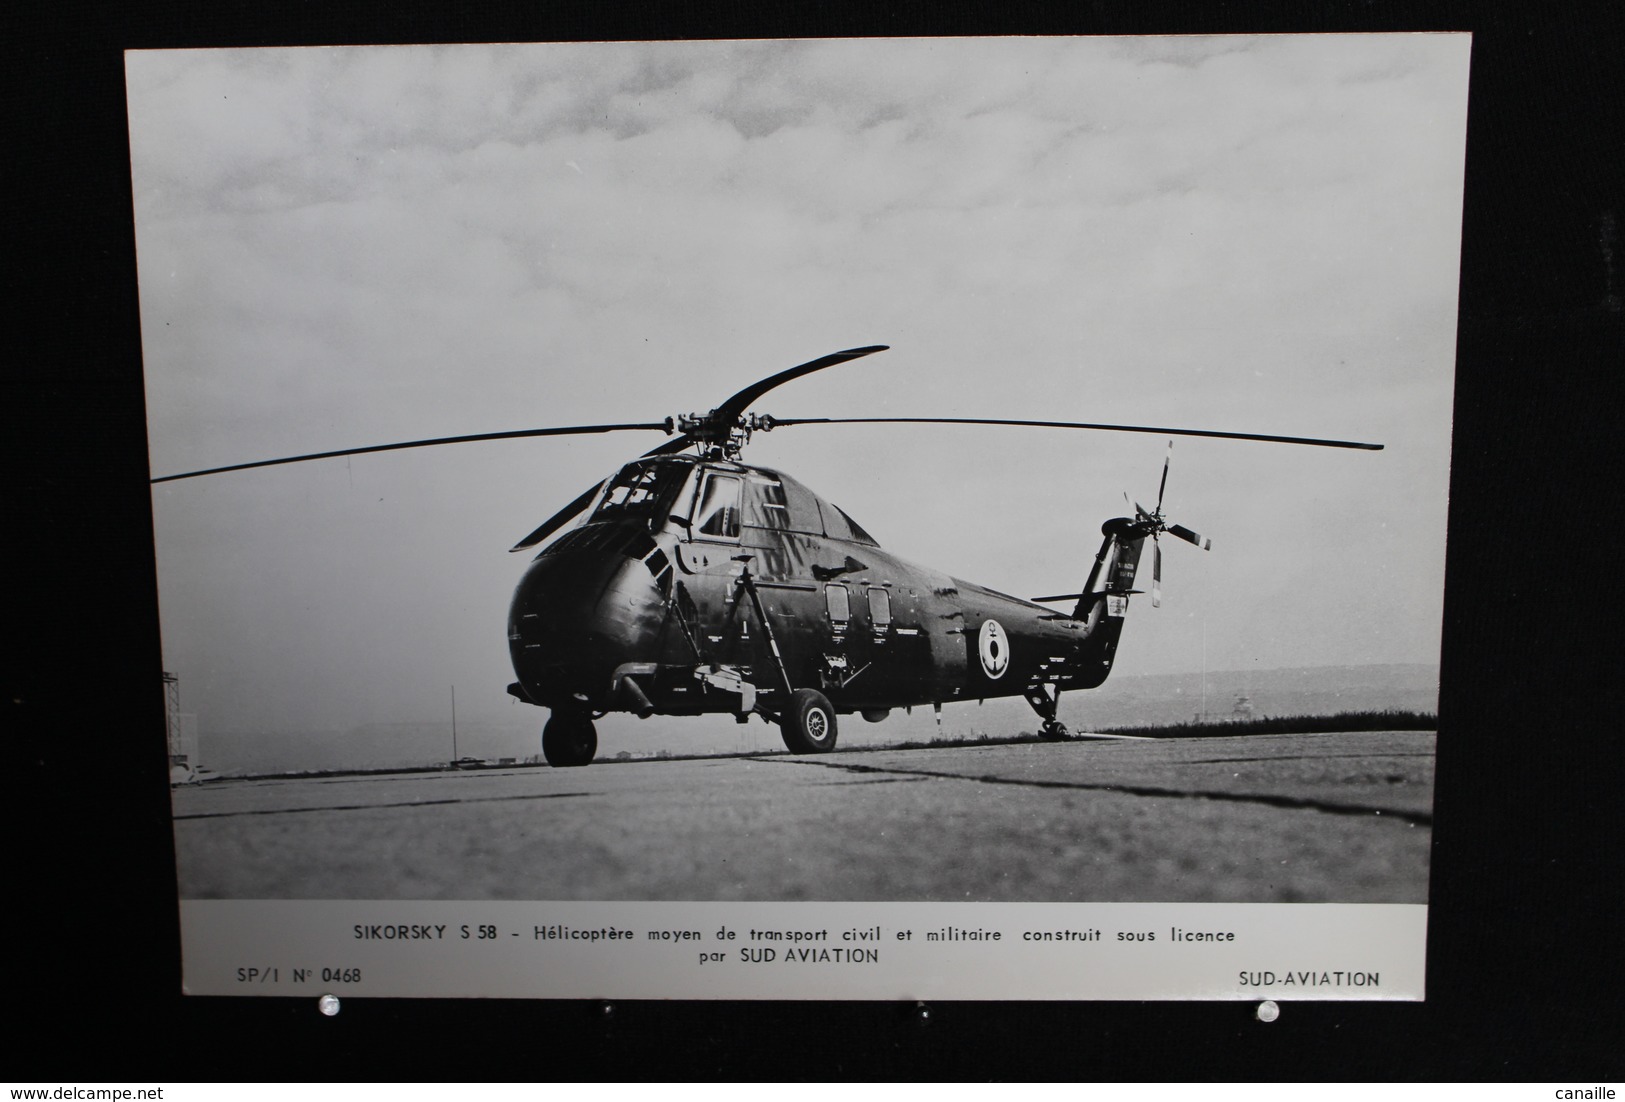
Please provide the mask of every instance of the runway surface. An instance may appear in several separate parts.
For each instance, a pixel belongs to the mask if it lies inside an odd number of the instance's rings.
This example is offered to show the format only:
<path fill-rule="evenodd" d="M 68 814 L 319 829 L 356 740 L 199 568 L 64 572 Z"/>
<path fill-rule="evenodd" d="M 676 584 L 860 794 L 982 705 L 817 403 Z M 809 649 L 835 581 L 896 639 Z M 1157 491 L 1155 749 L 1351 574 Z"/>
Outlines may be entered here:
<path fill-rule="evenodd" d="M 458 772 L 222 781 L 174 790 L 181 895 L 186 898 L 347 899 L 1426 902 L 1435 738 L 1431 732 L 1362 732 L 1143 741 L 1043 743 L 594 764 L 582 769 L 520 768 Z"/>

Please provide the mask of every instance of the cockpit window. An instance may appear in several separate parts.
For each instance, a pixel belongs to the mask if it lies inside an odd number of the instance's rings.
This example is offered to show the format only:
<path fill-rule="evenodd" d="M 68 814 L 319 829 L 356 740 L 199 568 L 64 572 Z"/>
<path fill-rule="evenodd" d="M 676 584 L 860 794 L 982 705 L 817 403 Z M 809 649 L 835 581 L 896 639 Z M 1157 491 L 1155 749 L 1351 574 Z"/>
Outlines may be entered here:
<path fill-rule="evenodd" d="M 638 519 L 649 521 L 662 519 L 668 514 L 689 473 L 689 467 L 679 463 L 660 462 L 626 465 L 613 479 L 607 492 L 592 516 L 591 521 Z"/>
<path fill-rule="evenodd" d="M 742 485 L 741 477 L 714 473 L 707 475 L 694 525 L 696 532 L 716 538 L 737 539 L 740 533 L 740 500 Z"/>

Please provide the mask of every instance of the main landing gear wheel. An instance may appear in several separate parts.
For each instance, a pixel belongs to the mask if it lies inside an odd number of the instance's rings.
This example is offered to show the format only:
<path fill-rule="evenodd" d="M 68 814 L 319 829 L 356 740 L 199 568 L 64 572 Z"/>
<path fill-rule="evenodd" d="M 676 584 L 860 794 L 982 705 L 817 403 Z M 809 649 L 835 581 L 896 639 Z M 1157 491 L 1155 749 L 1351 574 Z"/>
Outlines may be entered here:
<path fill-rule="evenodd" d="M 592 761 L 597 749 L 596 731 L 592 720 L 586 716 L 555 713 L 545 724 L 542 739 L 543 753 L 550 766 L 557 768 L 586 766 Z"/>
<path fill-rule="evenodd" d="M 1039 730 L 1039 736 L 1042 740 L 1055 742 L 1066 741 L 1071 738 L 1071 734 L 1067 727 L 1059 721 L 1052 718 L 1044 721 Z"/>
<path fill-rule="evenodd" d="M 813 689 L 803 689 L 792 692 L 788 706 L 779 719 L 784 742 L 792 753 L 825 753 L 833 749 L 837 739 L 837 724 L 835 710 L 823 694 Z"/>

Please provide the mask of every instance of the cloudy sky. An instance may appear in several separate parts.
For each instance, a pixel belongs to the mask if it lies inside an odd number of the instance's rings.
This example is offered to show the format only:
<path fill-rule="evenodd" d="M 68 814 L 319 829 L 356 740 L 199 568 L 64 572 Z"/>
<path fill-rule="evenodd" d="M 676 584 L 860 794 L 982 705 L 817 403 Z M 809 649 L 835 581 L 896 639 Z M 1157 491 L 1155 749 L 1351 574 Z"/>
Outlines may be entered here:
<path fill-rule="evenodd" d="M 1393 36 L 670 43 L 135 52 L 127 60 L 144 349 L 153 475 L 304 452 L 542 425 L 652 420 L 709 407 L 750 381 L 836 349 L 882 342 L 893 350 L 802 379 L 764 398 L 758 410 L 787 416 L 974 416 L 1123 422 L 1382 441 L 1383 453 L 1179 439 L 1167 513 L 1214 538 L 1211 553 L 1174 542 L 1165 553 L 1164 607 L 1134 606 L 1117 673 L 1437 661 L 1440 630 L 1468 47 L 1465 36 Z M 662 438 L 624 435 L 461 445 L 243 472 L 154 486 L 164 656 L 202 730 L 271 736 L 446 719 L 455 684 L 460 722 L 535 732 L 544 714 L 507 699 L 506 604 L 525 562 L 505 549 L 584 487 Z M 1011 429 L 798 427 L 758 438 L 747 458 L 787 470 L 845 509 L 900 555 L 1020 595 L 1075 589 L 1124 493 L 1153 498 L 1167 441 L 1149 436 Z"/>

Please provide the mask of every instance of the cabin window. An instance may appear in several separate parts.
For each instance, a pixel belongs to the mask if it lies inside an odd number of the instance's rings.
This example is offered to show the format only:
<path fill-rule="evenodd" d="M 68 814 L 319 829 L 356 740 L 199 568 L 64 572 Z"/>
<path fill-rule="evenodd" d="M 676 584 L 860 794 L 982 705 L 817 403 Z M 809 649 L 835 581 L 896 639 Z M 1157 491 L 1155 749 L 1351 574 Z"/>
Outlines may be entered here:
<path fill-rule="evenodd" d="M 889 629 L 892 617 L 890 595 L 887 590 L 880 588 L 870 588 L 867 593 L 872 626 L 875 634 L 883 634 Z"/>
<path fill-rule="evenodd" d="M 841 584 L 830 584 L 825 587 L 827 607 L 831 621 L 838 627 L 843 627 L 850 620 L 850 606 L 849 593 L 847 587 Z"/>
<path fill-rule="evenodd" d="M 701 504 L 695 519 L 695 529 L 699 534 L 719 539 L 738 539 L 740 532 L 740 503 L 742 480 L 736 476 L 711 473 L 707 476 L 701 496 Z"/>

